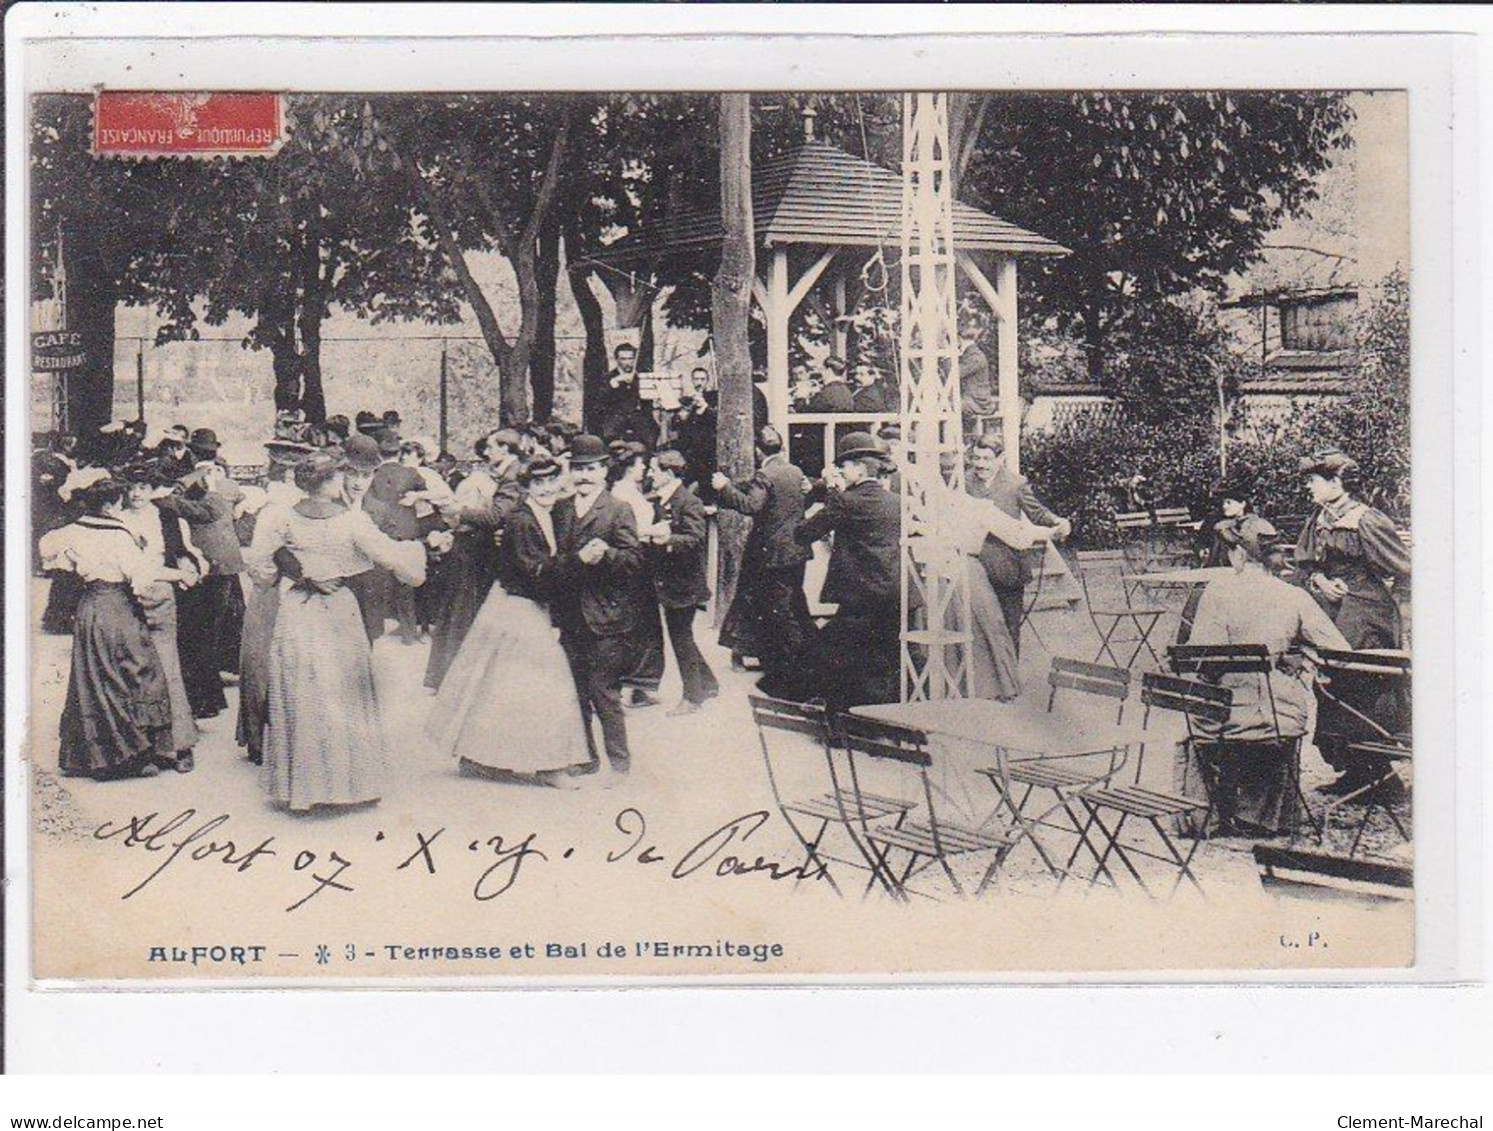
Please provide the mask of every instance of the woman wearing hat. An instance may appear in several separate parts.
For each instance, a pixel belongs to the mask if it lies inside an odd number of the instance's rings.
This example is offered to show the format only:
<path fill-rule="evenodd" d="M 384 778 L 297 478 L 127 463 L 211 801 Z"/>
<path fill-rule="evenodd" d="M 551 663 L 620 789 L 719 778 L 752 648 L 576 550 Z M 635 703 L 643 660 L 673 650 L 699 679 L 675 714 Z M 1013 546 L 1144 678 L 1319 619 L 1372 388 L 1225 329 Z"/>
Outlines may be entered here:
<path fill-rule="evenodd" d="M 419 543 L 395 541 L 379 531 L 367 513 L 344 503 L 341 461 L 320 452 L 296 466 L 295 483 L 308 497 L 290 507 L 261 515 L 247 559 L 252 576 L 266 583 L 279 578 L 281 601 L 271 637 L 262 781 L 272 801 L 299 813 L 324 805 L 348 805 L 377 801 L 382 791 L 389 749 L 373 685 L 370 646 L 363 631 L 357 602 L 344 581 L 377 566 L 388 568 L 400 581 L 417 586 L 425 579 L 425 552 Z M 300 577 L 282 576 L 275 554 L 287 550 Z"/>
<path fill-rule="evenodd" d="M 146 552 L 126 521 L 125 485 L 108 477 L 79 490 L 76 498 L 82 514 L 75 522 L 44 535 L 39 548 L 45 569 L 76 574 L 84 588 L 77 607 L 67 693 L 60 726 L 59 769 L 64 776 L 90 776 L 100 780 L 157 774 L 161 764 L 174 765 L 171 700 L 165 674 L 137 596 L 158 584 L 189 581 L 188 573 L 166 567 Z"/>
<path fill-rule="evenodd" d="M 262 765 L 264 731 L 268 713 L 269 651 L 280 602 L 279 576 L 251 576 L 251 583 L 245 604 L 240 660 L 239 706 L 236 738 L 239 745 L 246 748 L 248 760 L 255 765 Z M 314 453 L 311 447 L 292 442 L 272 440 L 266 443 L 270 463 L 264 503 L 256 516 L 255 530 L 260 521 L 275 521 L 276 512 L 288 509 L 306 496 L 294 483 L 294 467 Z M 288 555 L 281 554 L 278 564 L 289 565 Z"/>
<path fill-rule="evenodd" d="M 1300 465 L 1314 507 L 1296 547 L 1295 560 L 1308 579 L 1309 588 L 1354 649 L 1400 647 L 1400 624 L 1392 588 L 1409 583 L 1411 558 L 1389 517 L 1351 496 L 1348 487 L 1357 473 L 1357 463 L 1335 448 L 1303 459 Z"/>
<path fill-rule="evenodd" d="M 587 764 L 590 757 L 576 686 L 565 654 L 558 641 L 549 610 L 554 581 L 556 543 L 552 510 L 559 497 L 560 464 L 543 453 L 527 463 L 521 474 L 526 496 L 508 519 L 498 553 L 497 578 L 444 679 L 429 716 L 428 729 L 437 746 L 467 772 L 528 776 L 556 788 L 576 788 L 568 770 Z"/>
<path fill-rule="evenodd" d="M 625 705 L 635 708 L 654 706 L 660 702 L 657 696 L 666 665 L 662 628 L 650 564 L 646 558 L 634 575 L 635 625 L 632 646 L 633 665 L 622 683 L 628 694 Z M 618 440 L 607 445 L 611 456 L 608 477 L 611 496 L 631 507 L 638 531 L 652 526 L 654 522 L 654 504 L 644 490 L 649 454 L 647 446 L 635 441 Z"/>
<path fill-rule="evenodd" d="M 1351 496 L 1349 488 L 1357 473 L 1357 463 L 1340 450 L 1332 449 L 1301 459 L 1300 467 L 1315 508 L 1304 526 L 1294 556 L 1313 596 L 1331 618 L 1352 649 L 1398 649 L 1402 645 L 1396 596 L 1410 580 L 1411 557 L 1388 516 Z M 1344 681 L 1333 688 L 1333 697 L 1321 700 L 1315 738 L 1320 755 L 1334 768 L 1345 772 L 1323 792 L 1350 793 L 1383 776 L 1388 767 L 1348 756 L 1344 750 L 1350 742 L 1381 736 L 1354 712 L 1366 714 L 1393 734 L 1408 728 L 1408 705 L 1394 692 L 1382 695 L 1379 687 L 1356 688 Z"/>
<path fill-rule="evenodd" d="M 154 505 L 155 498 L 169 493 L 167 471 L 156 462 L 140 462 L 121 469 L 120 476 L 127 485 L 123 520 L 152 561 L 166 570 L 178 571 L 184 576 L 175 586 L 163 579 L 136 589 L 136 598 L 149 629 L 167 683 L 172 714 L 172 747 L 175 753 L 175 768 L 180 772 L 190 772 L 194 767 L 194 748 L 200 736 L 187 692 L 179 656 L 177 592 L 196 585 L 209 569 L 207 559 L 192 543 L 186 522 Z"/>
<path fill-rule="evenodd" d="M 1205 781 L 1211 781 L 1220 835 L 1254 834 L 1274 835 L 1295 829 L 1299 816 L 1290 759 L 1299 757 L 1297 740 L 1306 733 L 1313 695 L 1299 672 L 1280 663 L 1287 653 L 1301 646 L 1341 650 L 1348 643 L 1319 606 L 1305 592 L 1274 575 L 1281 558 L 1277 533 L 1273 525 L 1254 515 L 1242 515 L 1215 528 L 1227 548 L 1232 574 L 1207 584 L 1200 599 L 1190 641 L 1194 645 L 1265 645 L 1274 663 L 1266 686 L 1260 674 L 1224 674 L 1217 681 L 1234 695 L 1229 719 L 1215 731 L 1219 737 L 1244 741 L 1273 739 L 1277 732 L 1287 741 L 1274 750 L 1267 746 L 1234 748 L 1220 764 L 1201 765 L 1196 749 L 1185 744 L 1177 751 L 1177 786 L 1184 794 L 1206 800 Z"/>
<path fill-rule="evenodd" d="M 453 529 L 452 545 L 443 571 L 444 590 L 431 635 L 431 648 L 424 681 L 426 687 L 437 691 L 495 580 L 496 538 L 507 516 L 516 508 L 523 494 L 519 483 L 521 435 L 513 429 L 499 429 L 478 440 L 475 450 L 481 462 L 457 486 L 443 514 L 446 524 Z"/>

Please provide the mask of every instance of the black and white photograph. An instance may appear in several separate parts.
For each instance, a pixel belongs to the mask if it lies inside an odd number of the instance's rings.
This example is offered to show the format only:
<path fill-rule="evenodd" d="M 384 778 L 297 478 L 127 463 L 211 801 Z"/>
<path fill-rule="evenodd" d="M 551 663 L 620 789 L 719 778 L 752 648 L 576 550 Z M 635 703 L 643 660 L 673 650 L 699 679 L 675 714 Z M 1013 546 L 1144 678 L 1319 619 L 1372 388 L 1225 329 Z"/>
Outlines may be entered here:
<path fill-rule="evenodd" d="M 1430 547 L 1412 513 L 1410 115 L 1404 89 L 1282 87 L 391 91 L 367 90 L 119 89 L 82 84 L 27 91 L 25 122 L 30 400 L 28 540 L 26 761 L 33 977 L 87 981 L 985 978 L 1052 972 L 1339 971 L 1410 967 L 1417 956 L 1413 580 Z"/>

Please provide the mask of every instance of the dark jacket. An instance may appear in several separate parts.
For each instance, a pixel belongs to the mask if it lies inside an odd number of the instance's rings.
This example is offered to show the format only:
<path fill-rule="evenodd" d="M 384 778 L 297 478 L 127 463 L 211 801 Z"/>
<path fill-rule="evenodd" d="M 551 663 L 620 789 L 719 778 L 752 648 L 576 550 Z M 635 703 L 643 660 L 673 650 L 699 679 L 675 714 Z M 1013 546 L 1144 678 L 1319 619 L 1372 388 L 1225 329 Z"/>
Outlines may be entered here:
<path fill-rule="evenodd" d="M 846 607 L 894 602 L 900 599 L 899 565 L 900 545 L 900 500 L 874 481 L 863 481 L 842 491 L 831 491 L 823 508 L 797 528 L 796 540 L 805 546 L 834 534 L 834 544 L 820 599 Z"/>
<path fill-rule="evenodd" d="M 810 413 L 850 413 L 856 410 L 853 392 L 849 385 L 842 381 L 837 381 L 824 384 L 810 399 L 805 410 Z"/>
<path fill-rule="evenodd" d="M 573 498 L 562 500 L 553 510 L 557 548 L 554 608 L 557 623 L 568 636 L 586 631 L 595 636 L 618 636 L 632 632 L 636 617 L 635 574 L 642 566 L 643 556 L 631 508 L 603 490 L 584 517 L 577 517 Z M 602 560 L 589 566 L 579 559 L 577 552 L 593 538 L 600 538 L 610 546 Z"/>
<path fill-rule="evenodd" d="M 803 519 L 806 502 L 804 473 L 779 453 L 766 459 L 750 481 L 740 484 L 729 484 L 718 492 L 718 503 L 753 518 L 744 552 L 744 562 L 755 561 L 762 568 L 773 569 L 797 566 L 808 560 L 811 555 L 808 547 L 796 541 L 795 534 Z"/>
<path fill-rule="evenodd" d="M 666 502 L 654 501 L 655 523 L 668 522 L 671 532 L 668 543 L 650 544 L 646 547 L 658 602 L 665 608 L 685 608 L 703 605 L 711 596 L 707 576 L 708 529 L 703 503 L 681 482 Z"/>
<path fill-rule="evenodd" d="M 527 505 L 520 504 L 508 515 L 498 555 L 498 579 L 507 593 L 550 606 L 556 597 L 556 557 L 550 548 L 538 519 Z"/>
<path fill-rule="evenodd" d="M 896 412 L 899 407 L 892 392 L 884 382 L 878 380 L 868 385 L 857 387 L 853 394 L 853 402 L 855 410 L 860 413 L 871 414 L 882 414 Z"/>
<path fill-rule="evenodd" d="M 406 493 L 425 490 L 424 480 L 417 471 L 396 462 L 386 462 L 377 468 L 362 501 L 362 506 L 380 530 L 395 540 L 415 540 L 434 528 L 430 522 L 423 523 L 415 514 L 412 506 L 401 506 L 400 501 Z"/>
<path fill-rule="evenodd" d="M 1012 473 L 1002 465 L 988 486 L 971 477 L 967 480 L 967 491 L 971 496 L 992 500 L 1001 511 L 1012 517 L 1024 517 L 1038 525 L 1053 526 L 1061 519 L 1038 499 L 1025 477 Z M 1027 554 L 1014 550 L 994 537 L 987 537 L 979 557 L 993 588 L 1008 589 L 1025 586 L 1033 577 L 1032 564 Z"/>
<path fill-rule="evenodd" d="M 244 494 L 235 483 L 230 489 L 200 493 L 196 490 L 175 494 L 159 500 L 157 504 L 163 512 L 185 519 L 190 527 L 193 542 L 208 560 L 211 574 L 237 574 L 243 572 L 245 567 L 233 516 L 234 507 Z"/>
<path fill-rule="evenodd" d="M 597 409 L 594 415 L 595 426 L 602 437 L 607 440 L 622 439 L 638 440 L 652 445 L 658 442 L 658 425 L 653 416 L 651 405 L 640 398 L 637 377 L 624 384 L 613 386 L 612 380 L 620 374 L 616 369 L 610 371 L 599 395 Z"/>

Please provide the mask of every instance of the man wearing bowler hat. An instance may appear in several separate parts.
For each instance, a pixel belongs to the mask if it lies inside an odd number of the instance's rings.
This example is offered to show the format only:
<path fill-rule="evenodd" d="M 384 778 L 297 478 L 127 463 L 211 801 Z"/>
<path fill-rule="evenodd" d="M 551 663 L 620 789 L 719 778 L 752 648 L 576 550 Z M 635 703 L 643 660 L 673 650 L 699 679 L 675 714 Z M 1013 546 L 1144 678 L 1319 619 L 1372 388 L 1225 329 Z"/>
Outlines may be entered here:
<path fill-rule="evenodd" d="M 630 665 L 629 644 L 637 613 L 634 576 L 644 563 L 633 511 L 605 489 L 609 451 L 600 437 L 583 433 L 572 441 L 569 460 L 575 494 L 555 505 L 553 516 L 556 545 L 556 597 L 553 610 L 578 691 L 592 755 L 591 770 L 600 769 L 590 725 L 593 715 L 600 721 L 606 755 L 614 773 L 625 774 L 631 765 L 620 687 Z"/>
<path fill-rule="evenodd" d="M 837 486 L 829 490 L 824 507 L 798 527 L 795 538 L 802 546 L 834 536 L 833 547 L 820 599 L 838 605 L 838 611 L 807 650 L 795 698 L 821 697 L 834 710 L 865 703 L 896 701 L 898 697 L 901 608 L 899 570 L 900 500 L 885 489 L 880 475 L 890 461 L 886 445 L 868 432 L 856 431 L 843 436 L 836 447 Z M 762 688 L 770 694 L 781 694 L 783 689 L 774 684 Z"/>
<path fill-rule="evenodd" d="M 239 576 L 245 567 L 234 519 L 235 507 L 245 498 L 242 489 L 227 476 L 215 457 L 220 445 L 210 429 L 194 430 L 189 446 L 200 462 L 181 478 L 178 492 L 156 501 L 162 511 L 187 521 L 193 542 L 209 561 L 209 574 L 197 585 L 178 594 L 178 646 L 187 694 L 196 718 L 213 718 L 226 708 L 221 672 L 238 673 L 244 602 Z"/>

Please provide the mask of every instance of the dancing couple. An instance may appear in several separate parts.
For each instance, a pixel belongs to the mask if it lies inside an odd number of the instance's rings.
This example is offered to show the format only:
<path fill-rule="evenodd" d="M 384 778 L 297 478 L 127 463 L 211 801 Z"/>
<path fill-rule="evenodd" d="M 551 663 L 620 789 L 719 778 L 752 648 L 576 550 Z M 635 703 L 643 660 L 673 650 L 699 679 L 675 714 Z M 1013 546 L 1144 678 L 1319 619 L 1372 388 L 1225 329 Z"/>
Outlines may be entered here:
<path fill-rule="evenodd" d="M 497 553 L 497 578 L 442 683 L 426 726 L 439 748 L 457 759 L 463 773 L 508 780 L 532 780 L 554 788 L 577 789 L 576 777 L 602 769 L 590 721 L 599 719 L 611 782 L 626 774 L 631 766 L 620 685 L 630 667 L 629 642 L 635 629 L 634 579 L 644 561 L 633 511 L 606 490 L 608 451 L 600 438 L 583 434 L 572 441 L 568 495 L 563 466 L 545 454 L 535 455 L 520 472 L 525 498 L 507 517 Z"/>

